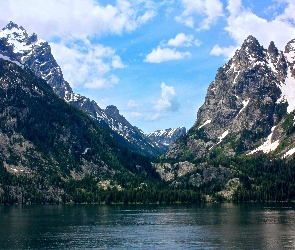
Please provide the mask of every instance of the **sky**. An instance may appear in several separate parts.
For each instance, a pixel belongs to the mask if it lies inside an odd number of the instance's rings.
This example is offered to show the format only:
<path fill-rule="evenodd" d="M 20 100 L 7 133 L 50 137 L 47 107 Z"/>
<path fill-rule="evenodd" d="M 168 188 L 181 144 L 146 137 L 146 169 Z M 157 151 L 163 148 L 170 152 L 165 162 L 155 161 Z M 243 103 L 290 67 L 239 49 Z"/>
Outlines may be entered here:
<path fill-rule="evenodd" d="M 75 92 L 96 101 L 101 108 L 111 105 L 117 106 L 123 116 L 133 125 L 138 127 L 147 133 L 160 129 L 173 128 L 184 126 L 188 129 L 194 124 L 199 107 L 203 104 L 208 86 L 213 81 L 219 67 L 223 66 L 249 35 L 253 35 L 266 49 L 272 40 L 280 50 L 284 50 L 286 43 L 295 37 L 295 0 L 153 0 L 42 0 L 0 0 L 0 27 L 5 27 L 10 20 L 25 28 L 28 34 L 36 33 L 40 39 L 48 41 L 57 62 L 61 67 L 64 76 Z"/>

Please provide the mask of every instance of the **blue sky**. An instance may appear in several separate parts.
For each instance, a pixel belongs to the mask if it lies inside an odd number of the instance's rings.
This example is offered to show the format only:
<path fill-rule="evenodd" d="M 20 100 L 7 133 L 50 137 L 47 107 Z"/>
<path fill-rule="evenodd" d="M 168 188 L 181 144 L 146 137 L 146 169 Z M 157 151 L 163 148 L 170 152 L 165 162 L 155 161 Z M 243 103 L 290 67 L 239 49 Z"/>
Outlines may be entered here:
<path fill-rule="evenodd" d="M 47 40 L 51 44 L 53 55 L 62 69 L 65 78 L 71 85 L 75 93 L 84 95 L 94 100 L 103 108 L 109 105 L 116 105 L 127 120 L 147 133 L 160 129 L 183 126 L 190 128 L 196 119 L 198 109 L 203 103 L 207 88 L 218 70 L 250 34 L 254 35 L 265 48 L 273 40 L 279 49 L 283 50 L 287 42 L 295 37 L 295 0 L 256 0 L 166 0 L 160 1 L 144 0 L 119 0 L 115 1 L 97 0 L 53 0 L 49 1 L 37 0 L 1 0 L 0 26 L 4 27 L 10 20 L 24 27 L 29 34 L 35 32 L 39 38 Z"/>

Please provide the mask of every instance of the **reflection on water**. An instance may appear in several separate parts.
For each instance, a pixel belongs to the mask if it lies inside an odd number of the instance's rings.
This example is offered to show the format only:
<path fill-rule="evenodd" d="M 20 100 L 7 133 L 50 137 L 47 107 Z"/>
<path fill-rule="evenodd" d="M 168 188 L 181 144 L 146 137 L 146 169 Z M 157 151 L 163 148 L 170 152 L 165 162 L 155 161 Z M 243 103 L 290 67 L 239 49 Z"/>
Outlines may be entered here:
<path fill-rule="evenodd" d="M 0 230 L 0 249 L 76 249 L 80 248 L 87 249 L 283 249 L 295 249 L 295 214 L 294 205 L 270 204 L 265 205 L 249 204 L 203 204 L 192 206 L 134 205 L 125 206 L 121 205 L 104 206 L 94 205 L 74 205 L 10 206 L 0 206 L 1 225 Z"/>

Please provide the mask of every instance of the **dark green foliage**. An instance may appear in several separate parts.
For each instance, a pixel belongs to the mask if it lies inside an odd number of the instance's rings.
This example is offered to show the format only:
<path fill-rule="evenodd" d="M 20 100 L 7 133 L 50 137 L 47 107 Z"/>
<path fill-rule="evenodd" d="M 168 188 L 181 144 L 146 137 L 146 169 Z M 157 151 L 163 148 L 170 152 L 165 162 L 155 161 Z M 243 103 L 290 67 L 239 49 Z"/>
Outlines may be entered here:
<path fill-rule="evenodd" d="M 294 181 L 295 175 L 295 157 L 288 161 L 280 159 L 271 159 L 264 155 L 262 155 L 257 157 L 248 159 L 245 158 L 238 161 L 236 163 L 240 172 L 239 177 L 242 184 L 235 193 L 233 199 L 235 202 L 250 201 L 258 202 L 273 201 L 295 201 L 295 185 Z"/>
<path fill-rule="evenodd" d="M 275 114 L 277 118 L 278 122 L 281 121 L 285 114 L 286 116 L 287 112 L 288 103 L 286 102 L 282 103 L 278 103 L 275 108 Z"/>
<path fill-rule="evenodd" d="M 192 136 L 194 139 L 199 140 L 203 140 L 205 142 L 211 141 L 210 140 L 207 135 L 204 128 L 201 128 L 199 129 L 195 127 L 194 127 L 192 128 L 188 131 L 188 132 L 186 136 L 182 137 L 182 139 L 177 140 L 179 141 L 183 141 L 189 137 Z"/>
<path fill-rule="evenodd" d="M 292 112 L 291 113 L 287 115 L 282 125 L 283 129 L 285 130 L 287 135 L 291 135 L 290 134 L 295 132 L 294 119 L 295 112 L 294 111 Z"/>

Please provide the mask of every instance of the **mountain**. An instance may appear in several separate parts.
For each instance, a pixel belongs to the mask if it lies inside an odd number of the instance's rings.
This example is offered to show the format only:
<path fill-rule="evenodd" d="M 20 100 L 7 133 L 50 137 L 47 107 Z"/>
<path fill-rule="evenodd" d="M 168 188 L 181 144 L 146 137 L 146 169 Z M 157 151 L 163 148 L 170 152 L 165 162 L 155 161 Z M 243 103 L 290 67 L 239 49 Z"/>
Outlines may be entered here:
<path fill-rule="evenodd" d="M 176 128 L 171 128 L 163 130 L 158 130 L 147 135 L 148 138 L 152 141 L 159 147 L 161 148 L 166 152 L 173 143 L 181 136 L 186 134 L 186 128 L 184 127 Z"/>
<path fill-rule="evenodd" d="M 164 180 L 174 181 L 174 185 L 185 182 L 197 186 L 204 185 L 215 191 L 233 187 L 245 188 L 246 184 L 242 182 L 240 177 L 244 176 L 250 183 L 249 178 L 252 174 L 252 194 L 254 187 L 258 190 L 263 189 L 257 184 L 259 179 L 265 173 L 256 174 L 262 165 L 272 166 L 276 181 L 278 176 L 286 178 L 281 176 L 283 169 L 275 169 L 279 166 L 286 166 L 286 169 L 293 168 L 289 163 L 293 161 L 292 157 L 295 152 L 295 75 L 294 65 L 295 61 L 295 39 L 287 44 L 284 52 L 278 50 L 272 41 L 267 49 L 264 49 L 255 37 L 249 36 L 235 54 L 223 67 L 219 68 L 214 81 L 209 84 L 204 104 L 199 109 L 195 123 L 188 132 L 174 143 L 158 163 L 153 164 Z M 295 170 L 288 172 L 288 176 L 294 176 Z M 250 193 L 250 189 L 242 191 Z M 265 190 L 271 186 L 268 182 L 268 186 Z"/>
<path fill-rule="evenodd" d="M 236 51 L 234 57 L 229 62 L 219 69 L 214 81 L 210 84 L 205 98 L 205 102 L 200 108 L 197 115 L 197 119 L 194 125 L 188 132 L 187 136 L 173 145 L 171 149 L 166 153 L 166 158 L 184 158 L 191 157 L 192 160 L 200 159 L 209 152 L 223 150 L 222 154 L 229 157 L 243 153 L 252 154 L 262 152 L 274 152 L 286 135 L 281 131 L 283 123 L 288 115 L 293 113 L 295 106 L 295 81 L 293 73 L 294 57 L 293 40 L 286 47 L 285 53 L 278 51 L 272 41 L 266 51 L 253 36 L 249 36 L 244 42 L 240 49 Z M 184 153 L 184 145 L 188 147 Z M 282 154 L 282 151 L 276 153 Z"/>
<path fill-rule="evenodd" d="M 151 141 L 147 137 L 143 132 L 134 126 L 131 125 L 124 117 L 119 114 L 119 111 L 112 106 L 108 107 L 104 110 L 99 107 L 96 102 L 84 96 L 74 93 L 70 85 L 63 77 L 62 71 L 52 55 L 50 45 L 45 41 L 41 39 L 38 39 L 35 33 L 29 36 L 24 28 L 12 22 L 10 22 L 0 33 L 0 57 L 14 62 L 23 67 L 28 71 L 32 72 L 35 76 L 44 79 L 57 95 L 68 103 L 76 107 L 86 113 L 97 123 L 111 129 L 114 137 L 119 143 L 125 146 L 133 151 L 153 157 L 162 154 L 164 151 Z"/>
<path fill-rule="evenodd" d="M 200 107 L 194 125 L 185 133 L 183 128 L 159 131 L 146 135 L 139 129 L 131 125 L 119 112 L 115 106 L 109 106 L 105 109 L 99 108 L 96 103 L 82 96 L 74 94 L 68 83 L 63 79 L 61 70 L 53 58 L 48 43 L 38 39 L 35 34 L 28 36 L 23 28 L 11 23 L 0 33 L 0 142 L 0 204 L 15 203 L 95 202 L 154 203 L 221 201 L 243 202 L 248 201 L 262 202 L 269 201 L 295 201 L 295 195 L 295 38 L 286 45 L 284 52 L 278 50 L 272 41 L 266 50 L 255 37 L 249 36 L 226 64 L 218 69 L 215 79 L 209 85 L 204 104 Z M 165 145 L 170 143 L 176 139 L 166 153 L 154 159 L 152 164 L 149 157 L 134 153 L 139 152 L 148 155 L 160 155 Z M 129 150 L 124 146 L 129 146 L 134 152 Z"/>
<path fill-rule="evenodd" d="M 102 199 L 110 201 L 110 191 L 106 197 L 102 190 L 109 188 L 115 193 L 122 189 L 131 190 L 144 186 L 148 187 L 157 185 L 160 181 L 157 174 L 151 165 L 149 158 L 130 151 L 116 142 L 108 130 L 98 125 L 86 114 L 58 97 L 43 79 L 34 77 L 14 63 L 0 59 L 0 188 L 0 203 L 29 202 L 33 203 L 70 201 L 77 202 L 90 202 L 94 199 L 98 201 Z M 117 195 L 116 199 L 123 200 L 122 196 Z"/>

